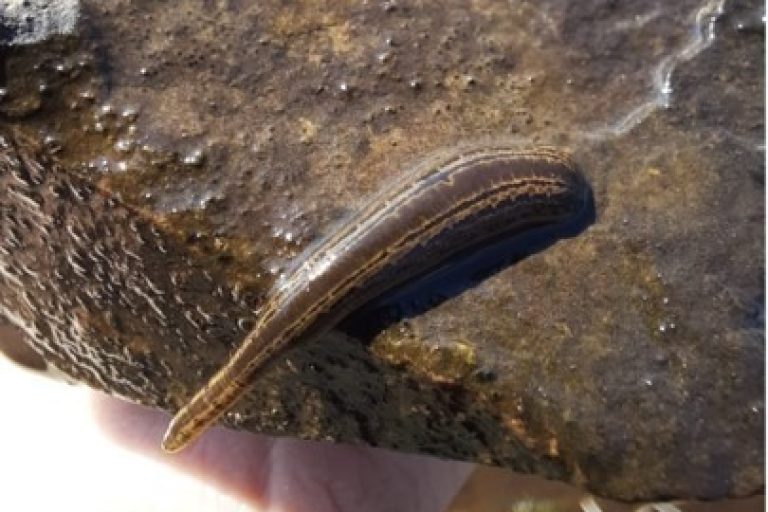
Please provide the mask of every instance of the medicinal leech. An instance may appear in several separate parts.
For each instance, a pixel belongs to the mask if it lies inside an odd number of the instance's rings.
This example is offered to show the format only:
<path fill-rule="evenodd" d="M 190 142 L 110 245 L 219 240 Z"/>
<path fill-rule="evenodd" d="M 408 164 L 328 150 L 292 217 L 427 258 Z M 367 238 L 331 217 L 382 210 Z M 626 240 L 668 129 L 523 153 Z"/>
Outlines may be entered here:
<path fill-rule="evenodd" d="M 533 228 L 564 223 L 579 217 L 588 206 L 589 188 L 575 165 L 567 155 L 550 147 L 518 148 L 491 147 L 434 159 L 411 176 L 375 197 L 368 205 L 320 244 L 272 290 L 262 309 L 256 325 L 225 364 L 171 421 L 162 443 L 163 450 L 174 452 L 184 447 L 234 405 L 260 373 L 291 346 L 322 335 L 355 309 L 379 295 L 439 265 L 458 253 L 506 235 L 516 235 Z"/>

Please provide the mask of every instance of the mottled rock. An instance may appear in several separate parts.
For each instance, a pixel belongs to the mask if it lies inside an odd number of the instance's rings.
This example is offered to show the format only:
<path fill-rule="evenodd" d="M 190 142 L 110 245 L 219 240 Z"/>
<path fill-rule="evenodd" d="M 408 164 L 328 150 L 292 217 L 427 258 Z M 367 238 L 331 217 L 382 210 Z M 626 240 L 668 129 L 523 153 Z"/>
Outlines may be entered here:
<path fill-rule="evenodd" d="M 79 0 L 4 0 L 0 5 L 0 45 L 20 45 L 37 43 L 46 39 L 53 35 L 69 34 L 73 32 L 79 15 Z"/>
<path fill-rule="evenodd" d="M 589 229 L 511 265 L 472 273 L 458 286 L 416 288 L 386 298 L 321 340 L 295 349 L 260 381 L 223 421 L 233 427 L 279 435 L 356 442 L 491 464 L 582 484 L 602 495 L 624 499 L 745 496 L 763 487 L 764 377 L 764 110 L 763 27 L 757 2 L 682 2 L 641 1 L 625 5 L 602 1 L 458 2 L 208 3 L 182 2 L 172 11 L 159 4 L 86 2 L 76 35 L 6 50 L 0 107 L 0 312 L 25 333 L 49 363 L 85 383 L 137 401 L 174 411 L 210 376 L 249 329 L 273 281 L 309 245 L 391 180 L 405 179 L 415 164 L 438 150 L 493 141 L 543 141 L 572 148 L 594 189 L 598 217 Z"/>

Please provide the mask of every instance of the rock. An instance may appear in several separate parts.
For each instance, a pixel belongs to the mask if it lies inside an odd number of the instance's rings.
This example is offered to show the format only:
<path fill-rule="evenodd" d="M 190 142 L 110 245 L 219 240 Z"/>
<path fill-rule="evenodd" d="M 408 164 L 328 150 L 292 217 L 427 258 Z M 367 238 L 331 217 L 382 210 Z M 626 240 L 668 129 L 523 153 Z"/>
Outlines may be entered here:
<path fill-rule="evenodd" d="M 11 361 L 28 369 L 42 372 L 47 370 L 47 364 L 37 351 L 24 340 L 21 333 L 16 329 L 9 325 L 0 324 L 0 352 Z"/>
<path fill-rule="evenodd" d="M 80 7 L 78 0 L 4 0 L 0 6 L 0 45 L 21 45 L 37 43 L 43 41 L 53 35 L 65 35 L 73 32 L 79 16 Z"/>
<path fill-rule="evenodd" d="M 486 463 L 585 485 L 595 493 L 624 500 L 745 496 L 763 489 L 764 375 L 763 32 L 738 28 L 760 12 L 756 2 L 730 2 L 719 15 L 716 2 L 681 1 L 665 7 L 649 1 L 621 5 L 596 1 L 469 4 L 458 1 L 439 4 L 399 2 L 394 10 L 375 3 L 289 4 L 267 2 L 241 7 L 194 5 L 169 15 L 161 4 L 85 3 L 78 34 L 32 46 L 10 47 L 5 58 L 6 95 L 0 102 L 0 310 L 56 368 L 97 388 L 173 412 L 210 376 L 247 332 L 276 277 L 319 237 L 388 182 L 404 179 L 417 162 L 444 148 L 513 140 L 546 142 L 571 147 L 596 192 L 597 220 L 585 233 L 556 243 L 512 265 L 472 270 L 461 283 L 405 290 L 361 311 L 329 336 L 296 349 L 270 371 L 222 421 L 233 427 L 277 435 L 348 441 Z M 39 108 L 16 115 L 2 107 L 38 95 Z"/>

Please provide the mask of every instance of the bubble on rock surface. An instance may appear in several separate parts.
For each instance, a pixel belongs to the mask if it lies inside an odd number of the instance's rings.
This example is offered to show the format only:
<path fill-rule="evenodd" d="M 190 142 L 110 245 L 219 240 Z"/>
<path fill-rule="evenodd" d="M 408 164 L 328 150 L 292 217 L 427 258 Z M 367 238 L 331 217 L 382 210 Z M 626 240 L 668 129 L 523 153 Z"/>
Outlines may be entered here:
<path fill-rule="evenodd" d="M 196 167 L 202 165 L 205 157 L 204 153 L 202 148 L 195 148 L 184 154 L 182 158 L 182 162 L 184 165 Z"/>

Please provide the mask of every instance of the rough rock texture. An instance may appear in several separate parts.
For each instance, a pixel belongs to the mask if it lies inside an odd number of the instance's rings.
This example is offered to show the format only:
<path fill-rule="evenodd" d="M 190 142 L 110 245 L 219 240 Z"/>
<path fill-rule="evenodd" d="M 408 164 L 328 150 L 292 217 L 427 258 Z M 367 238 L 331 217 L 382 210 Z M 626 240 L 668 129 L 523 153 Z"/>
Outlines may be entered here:
<path fill-rule="evenodd" d="M 79 16 L 79 0 L 3 0 L 0 4 L 0 44 L 14 45 L 31 44 L 40 42 L 55 34 L 69 34 L 73 32 Z"/>
<path fill-rule="evenodd" d="M 389 180 L 406 179 L 410 168 L 434 151 L 492 141 L 542 141 L 571 147 L 593 186 L 598 219 L 587 231 L 496 272 L 481 272 L 458 290 L 424 289 L 359 313 L 381 327 L 361 335 L 353 319 L 342 330 L 294 351 L 255 385 L 224 421 L 237 428 L 306 438 L 351 441 L 492 464 L 584 484 L 598 494 L 625 499 L 744 496 L 763 487 L 764 377 L 764 103 L 762 6 L 756 2 L 714 2 L 646 0 L 624 4 L 603 1 L 457 2 L 259 2 L 182 2 L 174 9 L 152 2 L 85 2 L 76 34 L 36 45 L 1 49 L 0 150 L 0 312 L 21 329 L 49 362 L 75 378 L 130 399 L 173 411 L 202 384 L 249 329 L 272 282 L 305 248 Z"/>

